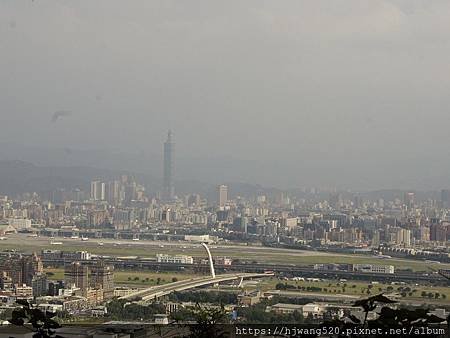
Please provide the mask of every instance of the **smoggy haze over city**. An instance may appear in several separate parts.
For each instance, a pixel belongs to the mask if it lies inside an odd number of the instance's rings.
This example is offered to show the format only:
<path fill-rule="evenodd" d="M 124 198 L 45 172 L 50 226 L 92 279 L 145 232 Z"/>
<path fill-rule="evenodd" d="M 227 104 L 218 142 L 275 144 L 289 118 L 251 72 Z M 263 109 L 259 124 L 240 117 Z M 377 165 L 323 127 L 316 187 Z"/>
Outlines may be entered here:
<path fill-rule="evenodd" d="M 284 1 L 282 7 L 277 1 L 125 1 L 31 1 L 1 1 L 0 9 L 0 160 L 27 160 L 38 165 L 89 166 L 146 172 L 160 179 L 162 172 L 162 145 L 168 129 L 173 130 L 176 147 L 176 178 L 210 182 L 237 181 L 287 188 L 301 186 L 343 187 L 358 189 L 402 188 L 437 189 L 450 187 L 449 113 L 450 93 L 450 1 L 383 1 Z"/>

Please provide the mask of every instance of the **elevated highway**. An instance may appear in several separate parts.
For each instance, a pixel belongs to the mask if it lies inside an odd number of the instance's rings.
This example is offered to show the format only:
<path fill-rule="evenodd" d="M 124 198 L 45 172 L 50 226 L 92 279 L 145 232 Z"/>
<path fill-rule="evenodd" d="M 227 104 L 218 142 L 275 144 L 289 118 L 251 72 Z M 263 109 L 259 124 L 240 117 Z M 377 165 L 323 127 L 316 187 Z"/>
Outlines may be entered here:
<path fill-rule="evenodd" d="M 205 276 L 171 283 L 152 287 L 137 291 L 128 295 L 118 298 L 133 301 L 137 301 L 143 303 L 165 296 L 173 292 L 177 292 L 195 288 L 210 285 L 212 285 L 235 280 L 240 280 L 252 278 L 259 278 L 273 276 L 273 274 L 263 273 L 239 273 L 235 274 L 226 274 L 211 276 Z"/>

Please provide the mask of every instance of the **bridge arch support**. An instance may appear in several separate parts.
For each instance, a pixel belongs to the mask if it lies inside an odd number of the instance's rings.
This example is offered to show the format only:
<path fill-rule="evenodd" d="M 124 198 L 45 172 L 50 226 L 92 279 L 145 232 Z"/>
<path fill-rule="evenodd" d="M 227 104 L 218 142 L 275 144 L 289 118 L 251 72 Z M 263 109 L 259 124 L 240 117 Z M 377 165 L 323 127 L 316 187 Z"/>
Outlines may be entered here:
<path fill-rule="evenodd" d="M 205 249 L 208 255 L 209 265 L 212 278 L 216 278 L 216 276 L 213 261 L 211 253 L 209 248 L 206 243 L 202 243 L 202 245 Z"/>

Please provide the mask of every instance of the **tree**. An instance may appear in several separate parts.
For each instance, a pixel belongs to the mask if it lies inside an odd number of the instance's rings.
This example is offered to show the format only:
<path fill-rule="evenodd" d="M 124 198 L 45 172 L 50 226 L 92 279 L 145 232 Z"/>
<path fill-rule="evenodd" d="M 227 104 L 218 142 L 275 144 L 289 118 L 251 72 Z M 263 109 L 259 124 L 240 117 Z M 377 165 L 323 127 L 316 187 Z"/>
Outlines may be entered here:
<path fill-rule="evenodd" d="M 348 330 L 354 330 L 358 331 L 358 328 L 365 328 L 370 330 L 375 329 L 380 329 L 384 332 L 394 329 L 412 330 L 417 329 L 417 325 L 421 327 L 429 327 L 436 324 L 442 324 L 446 319 L 429 314 L 429 310 L 424 308 L 418 308 L 411 310 L 407 308 L 399 307 L 391 308 L 388 304 L 397 303 L 381 294 L 360 300 L 354 303 L 354 305 L 362 308 L 365 313 L 364 321 L 348 313 L 346 320 L 336 319 L 321 324 L 327 326 L 339 327 L 342 333 Z M 368 320 L 368 313 L 375 310 L 381 304 L 381 309 L 377 312 L 379 316 L 376 319 Z M 433 337 L 436 335 L 432 334 L 423 335 L 423 337 Z M 411 336 L 416 335 L 418 331 L 415 330 Z M 450 315 L 448 319 L 450 320 Z"/>
<path fill-rule="evenodd" d="M 395 303 L 397 303 L 396 302 L 386 297 L 382 294 L 378 294 L 380 295 L 373 296 L 366 299 L 356 301 L 354 305 L 355 306 L 362 307 L 365 313 L 364 323 L 368 322 L 367 321 L 368 313 L 376 308 L 378 303 L 386 304 Z"/>
<path fill-rule="evenodd" d="M 147 305 L 142 305 L 134 303 L 128 303 L 124 300 L 111 300 L 107 305 L 107 310 L 109 315 L 112 319 L 119 320 L 137 320 L 144 319 L 148 320 L 153 317 L 154 314 L 161 313 L 165 313 L 165 308 L 162 304 L 158 303 L 154 303 Z"/>
<path fill-rule="evenodd" d="M 11 314 L 11 319 L 7 320 L 12 324 L 18 326 L 29 327 L 34 333 L 33 338 L 49 338 L 55 335 L 54 329 L 61 327 L 58 322 L 52 319 L 56 316 L 56 313 L 48 312 L 49 311 L 44 312 L 39 309 L 32 306 L 28 301 L 19 299 L 16 303 L 21 306 L 13 310 Z"/>
<path fill-rule="evenodd" d="M 197 323 L 189 326 L 191 333 L 190 338 L 220 338 L 225 337 L 225 334 L 220 328 L 217 324 L 223 324 L 227 322 L 227 315 L 225 310 L 223 306 L 216 308 L 207 307 L 203 306 L 197 303 L 194 307 L 186 311 L 186 316 L 191 318 Z"/>

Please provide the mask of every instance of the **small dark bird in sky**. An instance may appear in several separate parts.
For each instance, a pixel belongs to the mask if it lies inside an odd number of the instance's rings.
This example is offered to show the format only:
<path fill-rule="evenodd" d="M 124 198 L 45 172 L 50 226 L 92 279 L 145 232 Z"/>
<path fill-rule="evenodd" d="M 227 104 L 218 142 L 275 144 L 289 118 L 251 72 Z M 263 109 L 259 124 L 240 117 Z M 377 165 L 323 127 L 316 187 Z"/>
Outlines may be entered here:
<path fill-rule="evenodd" d="M 64 148 L 64 152 L 68 155 L 71 155 L 73 153 L 72 149 L 68 148 Z"/>
<path fill-rule="evenodd" d="M 58 119 L 62 117 L 69 116 L 71 115 L 71 112 L 66 110 L 62 110 L 54 112 L 51 118 L 51 122 L 53 123 L 57 122 Z"/>

